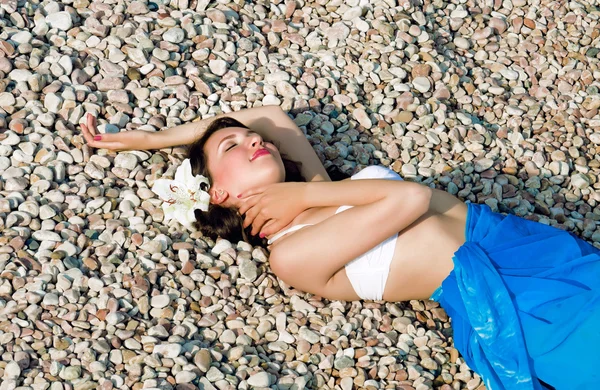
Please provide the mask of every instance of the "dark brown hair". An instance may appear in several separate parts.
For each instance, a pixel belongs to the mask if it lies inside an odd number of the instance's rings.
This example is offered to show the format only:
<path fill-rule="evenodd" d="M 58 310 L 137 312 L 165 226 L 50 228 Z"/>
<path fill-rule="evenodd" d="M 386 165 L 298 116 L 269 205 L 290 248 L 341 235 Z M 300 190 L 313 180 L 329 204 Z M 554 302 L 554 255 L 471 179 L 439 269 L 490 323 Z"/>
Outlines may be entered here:
<path fill-rule="evenodd" d="M 208 211 L 204 212 L 199 210 L 195 211 L 196 220 L 195 227 L 205 235 L 213 239 L 220 237 L 235 243 L 243 239 L 253 245 L 259 245 L 266 246 L 266 240 L 258 237 L 250 235 L 251 225 L 244 232 L 242 228 L 243 219 L 236 209 L 224 207 L 210 203 Z M 212 179 L 208 169 L 207 155 L 204 148 L 207 141 L 216 131 L 226 128 L 237 127 L 249 129 L 244 124 L 230 117 L 222 117 L 213 121 L 207 128 L 205 133 L 193 143 L 189 146 L 188 153 L 193 175 L 204 175 L 212 185 Z M 285 182 L 305 182 L 305 178 L 301 175 L 299 167 L 300 163 L 292 161 L 281 155 L 285 170 Z"/>

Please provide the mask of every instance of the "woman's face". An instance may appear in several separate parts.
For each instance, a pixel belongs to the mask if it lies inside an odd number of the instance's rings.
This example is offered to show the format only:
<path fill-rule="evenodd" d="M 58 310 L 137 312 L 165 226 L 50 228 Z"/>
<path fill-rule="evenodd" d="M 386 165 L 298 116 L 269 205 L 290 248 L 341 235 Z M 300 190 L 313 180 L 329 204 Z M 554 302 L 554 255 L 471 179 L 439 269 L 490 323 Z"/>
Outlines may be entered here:
<path fill-rule="evenodd" d="M 220 129 L 210 136 L 204 147 L 208 163 L 208 169 L 212 177 L 211 192 L 211 198 L 213 202 L 226 207 L 237 206 L 240 201 L 236 196 L 252 188 L 285 181 L 285 169 L 279 151 L 272 143 L 264 142 L 261 136 L 248 129 L 236 127 Z"/>

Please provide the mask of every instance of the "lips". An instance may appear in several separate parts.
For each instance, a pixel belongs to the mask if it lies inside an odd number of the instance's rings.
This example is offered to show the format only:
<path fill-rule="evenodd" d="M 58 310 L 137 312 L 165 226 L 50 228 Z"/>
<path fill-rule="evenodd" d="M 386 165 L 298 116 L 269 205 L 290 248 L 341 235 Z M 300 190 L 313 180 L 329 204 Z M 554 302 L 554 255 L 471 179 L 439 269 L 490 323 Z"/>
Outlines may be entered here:
<path fill-rule="evenodd" d="M 253 155 L 251 159 L 251 161 L 252 161 L 261 156 L 270 154 L 270 153 L 266 148 L 262 148 L 262 149 L 257 150 Z"/>

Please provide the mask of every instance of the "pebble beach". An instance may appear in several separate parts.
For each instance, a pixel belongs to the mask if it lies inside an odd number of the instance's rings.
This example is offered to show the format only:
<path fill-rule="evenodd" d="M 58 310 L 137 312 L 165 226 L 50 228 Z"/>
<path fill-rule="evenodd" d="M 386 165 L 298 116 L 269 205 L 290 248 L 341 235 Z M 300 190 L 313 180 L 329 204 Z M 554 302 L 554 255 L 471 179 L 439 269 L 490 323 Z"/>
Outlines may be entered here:
<path fill-rule="evenodd" d="M 436 302 L 331 301 L 299 291 L 281 282 L 269 269 L 267 250 L 243 242 L 213 241 L 174 222 L 163 223 L 162 201 L 150 189 L 157 178 L 172 178 L 185 155 L 184 146 L 150 151 L 112 151 L 88 147 L 79 128 L 87 113 L 97 116 L 101 134 L 132 130 L 159 131 L 219 114 L 262 105 L 280 105 L 302 129 L 326 167 L 333 165 L 350 175 L 371 164 L 388 166 L 405 178 L 440 188 L 462 199 L 568 230 L 600 248 L 600 68 L 600 6 L 595 0 L 278 0 L 264 1 L 222 0 L 102 0 L 0 0 L 0 390 L 187 389 L 325 389 L 482 390 L 486 387 L 453 347 L 451 322 Z"/>

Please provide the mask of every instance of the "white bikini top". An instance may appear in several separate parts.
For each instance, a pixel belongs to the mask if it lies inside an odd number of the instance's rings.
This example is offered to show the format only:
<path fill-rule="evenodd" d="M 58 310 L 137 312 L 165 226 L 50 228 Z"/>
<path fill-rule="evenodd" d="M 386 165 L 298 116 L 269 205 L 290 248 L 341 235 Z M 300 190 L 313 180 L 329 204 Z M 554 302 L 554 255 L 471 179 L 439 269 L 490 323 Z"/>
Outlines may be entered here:
<path fill-rule="evenodd" d="M 352 176 L 350 180 L 363 179 L 376 179 L 399 180 L 403 180 L 397 173 L 390 169 L 380 166 L 368 166 Z M 297 224 L 281 231 L 268 240 L 268 245 L 270 245 L 277 240 L 287 234 L 298 230 L 307 226 L 311 226 L 314 224 Z M 338 208 L 335 213 L 336 214 L 353 207 L 345 205 Z"/>

